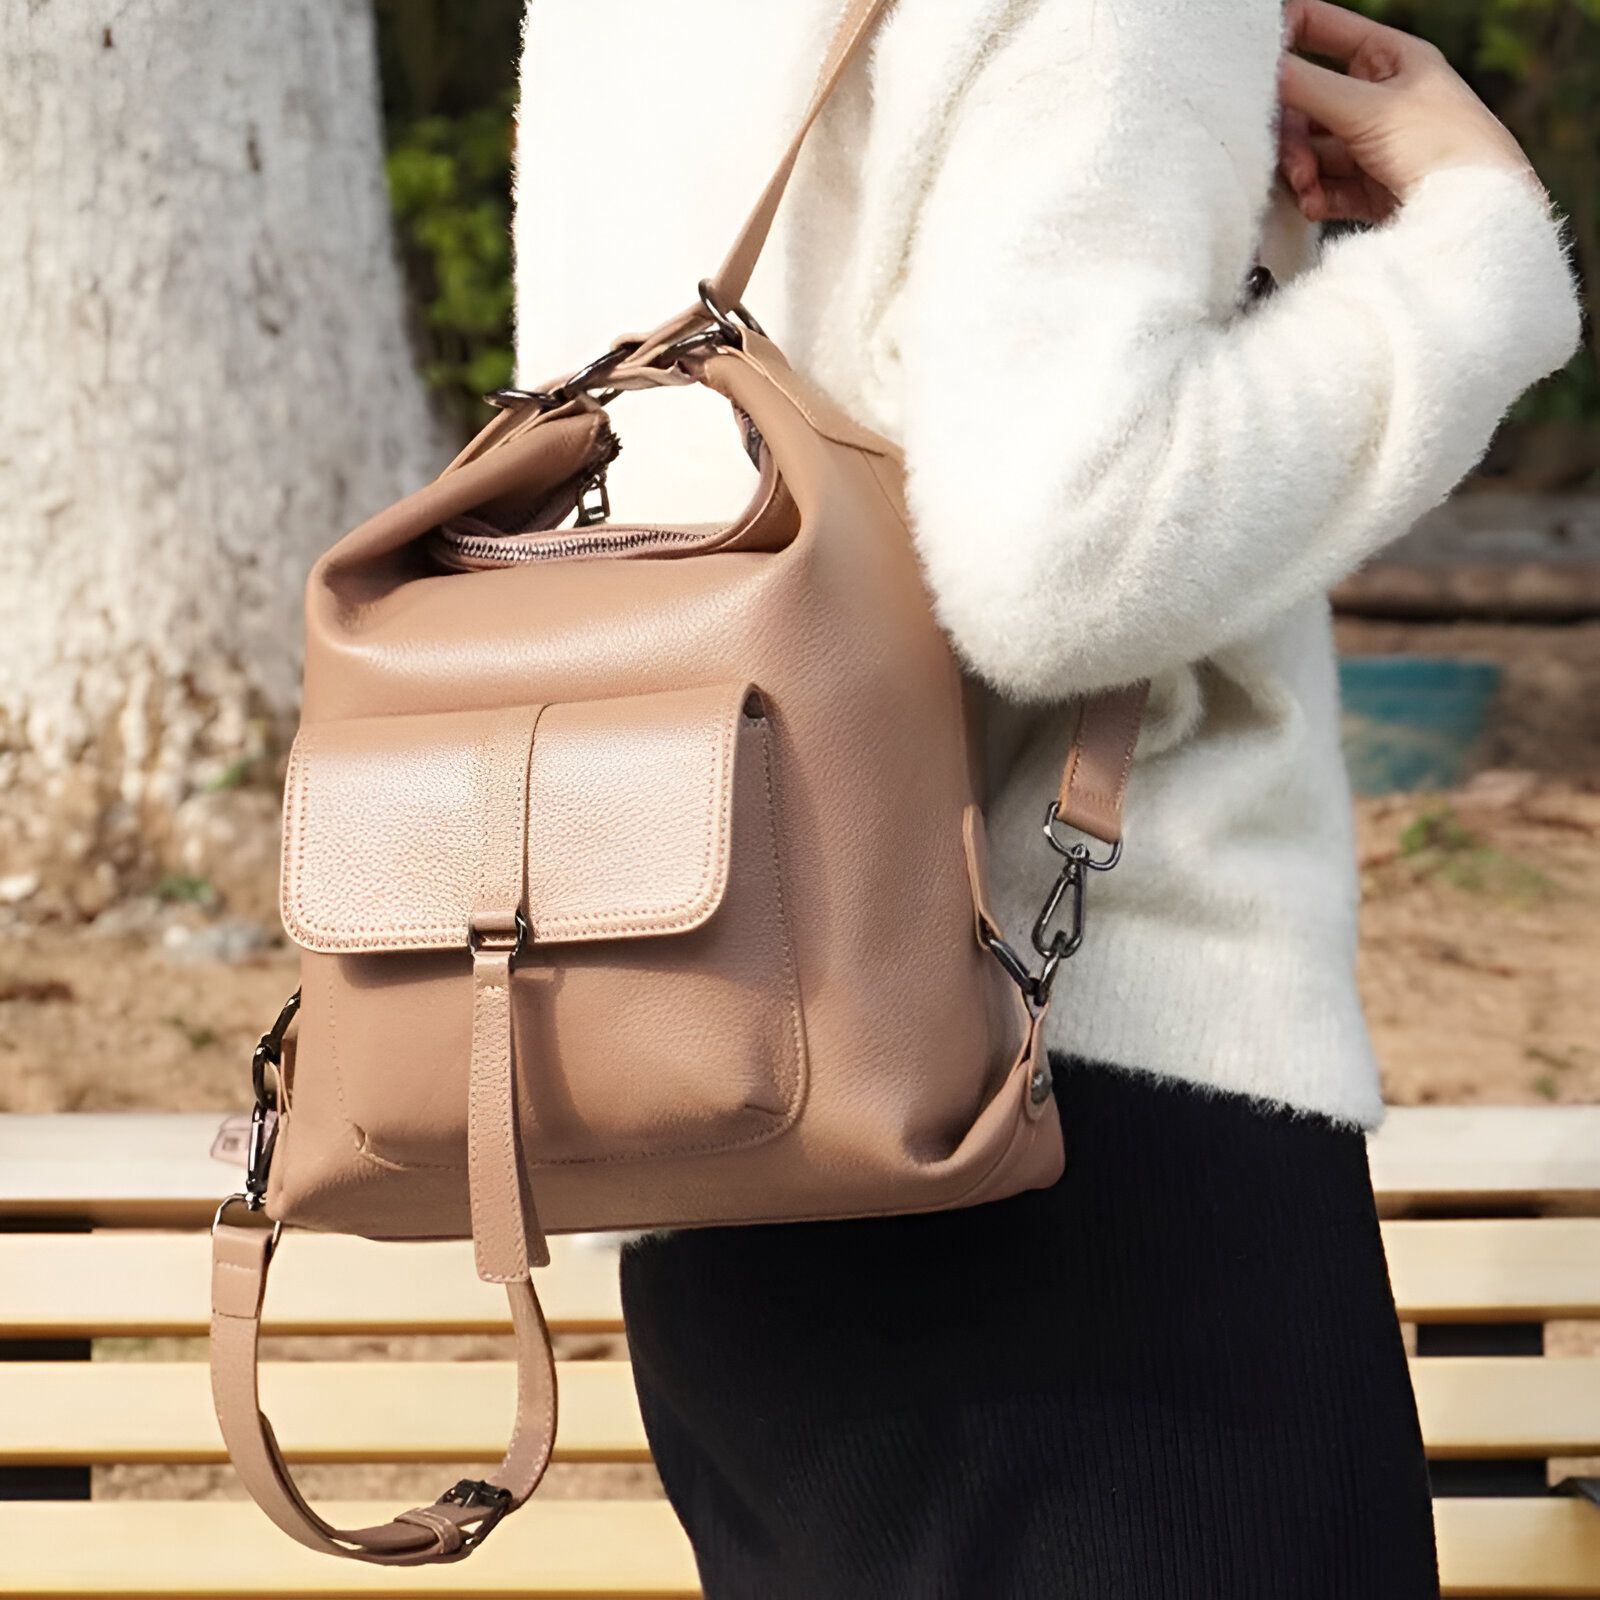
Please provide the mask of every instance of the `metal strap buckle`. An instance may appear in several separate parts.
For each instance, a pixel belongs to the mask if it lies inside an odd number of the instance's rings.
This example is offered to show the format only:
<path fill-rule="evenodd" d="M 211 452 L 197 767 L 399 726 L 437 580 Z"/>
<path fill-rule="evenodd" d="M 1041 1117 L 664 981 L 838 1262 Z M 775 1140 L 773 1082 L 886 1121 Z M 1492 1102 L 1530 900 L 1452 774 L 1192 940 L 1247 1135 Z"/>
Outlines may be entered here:
<path fill-rule="evenodd" d="M 1064 861 L 1047 894 L 1031 930 L 1031 943 L 1043 962 L 1037 973 L 1031 971 L 1017 951 L 993 928 L 985 928 L 985 942 L 1008 975 L 1016 982 L 1030 1008 L 1038 1012 L 1048 1003 L 1059 967 L 1082 946 L 1086 923 L 1085 909 L 1087 873 L 1112 871 L 1121 858 L 1121 843 L 1114 843 L 1105 859 L 1095 859 L 1087 842 L 1066 840 L 1059 833 L 1059 804 L 1053 801 L 1047 811 L 1043 832 L 1049 845 Z"/>
<path fill-rule="evenodd" d="M 476 1549 L 511 1508 L 512 1494 L 509 1489 L 483 1480 L 463 1479 L 441 1495 L 436 1503 L 470 1507 L 485 1507 L 485 1513 L 471 1533 L 465 1536 L 463 1546 L 465 1550 Z"/>

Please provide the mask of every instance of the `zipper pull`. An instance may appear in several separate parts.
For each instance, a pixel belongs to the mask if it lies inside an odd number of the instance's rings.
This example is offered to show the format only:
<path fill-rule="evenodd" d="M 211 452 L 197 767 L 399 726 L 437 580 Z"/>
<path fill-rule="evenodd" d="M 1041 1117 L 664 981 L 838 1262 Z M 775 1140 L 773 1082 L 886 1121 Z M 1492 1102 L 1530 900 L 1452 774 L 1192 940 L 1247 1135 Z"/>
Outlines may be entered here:
<path fill-rule="evenodd" d="M 578 493 L 575 527 L 586 528 L 608 521 L 611 510 L 607 485 L 607 467 L 601 466 L 584 484 Z"/>

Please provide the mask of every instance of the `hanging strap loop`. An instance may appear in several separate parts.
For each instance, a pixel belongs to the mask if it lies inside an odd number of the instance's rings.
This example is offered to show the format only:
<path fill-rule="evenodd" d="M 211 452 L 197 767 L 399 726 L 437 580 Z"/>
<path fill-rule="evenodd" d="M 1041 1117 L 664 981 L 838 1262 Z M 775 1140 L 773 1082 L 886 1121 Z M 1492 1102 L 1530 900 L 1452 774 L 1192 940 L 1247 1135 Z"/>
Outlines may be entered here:
<path fill-rule="evenodd" d="M 557 1388 L 551 1340 L 536 1293 L 529 1278 L 506 1284 L 513 1326 L 517 1378 L 514 1427 L 504 1458 L 487 1480 L 457 1483 L 430 1505 L 405 1510 L 388 1523 L 359 1529 L 336 1529 L 312 1509 L 295 1484 L 260 1403 L 258 1377 L 260 1321 L 268 1274 L 280 1231 L 271 1220 L 236 1196 L 223 1203 L 214 1224 L 211 1340 L 213 1397 L 226 1447 L 244 1487 L 279 1528 L 311 1549 L 382 1565 L 415 1565 L 460 1559 L 482 1541 L 503 1516 L 530 1498 L 548 1466 L 557 1427 Z"/>

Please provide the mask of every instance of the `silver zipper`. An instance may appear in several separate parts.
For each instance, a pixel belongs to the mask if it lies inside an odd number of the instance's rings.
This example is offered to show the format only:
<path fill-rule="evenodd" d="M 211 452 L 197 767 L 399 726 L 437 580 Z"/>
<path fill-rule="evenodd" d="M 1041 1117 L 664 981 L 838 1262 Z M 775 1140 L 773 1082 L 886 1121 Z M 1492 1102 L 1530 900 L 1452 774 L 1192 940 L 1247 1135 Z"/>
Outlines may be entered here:
<path fill-rule="evenodd" d="M 706 538 L 702 530 L 660 528 L 623 530 L 608 534 L 587 534 L 568 537 L 520 541 L 514 536 L 484 536 L 455 534 L 446 527 L 436 532 L 452 554 L 468 560 L 504 564 L 560 560 L 582 555 L 612 555 L 652 546 L 699 542 Z"/>

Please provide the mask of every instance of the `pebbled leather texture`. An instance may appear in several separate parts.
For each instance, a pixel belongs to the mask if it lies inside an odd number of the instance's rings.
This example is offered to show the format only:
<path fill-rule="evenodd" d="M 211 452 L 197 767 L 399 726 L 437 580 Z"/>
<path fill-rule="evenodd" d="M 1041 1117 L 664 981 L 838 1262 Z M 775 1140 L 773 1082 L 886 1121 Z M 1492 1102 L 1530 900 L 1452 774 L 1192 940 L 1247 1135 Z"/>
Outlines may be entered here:
<path fill-rule="evenodd" d="M 666 355 L 667 345 L 706 324 L 699 308 L 666 322 L 604 380 L 617 388 L 700 383 L 728 399 L 761 460 L 762 482 L 745 516 L 727 529 L 617 540 L 549 534 L 616 449 L 603 406 L 588 394 L 501 413 L 437 480 L 345 536 L 315 567 L 308 585 L 304 714 L 286 782 L 282 903 L 285 926 L 302 948 L 302 1006 L 285 1051 L 266 1216 L 279 1223 L 387 1238 L 473 1237 L 479 1276 L 506 1284 L 518 1343 L 518 1424 L 495 1478 L 369 1529 L 333 1529 L 298 1495 L 258 1405 L 255 1370 L 261 1296 L 276 1234 L 231 1200 L 215 1228 L 213 1390 L 230 1453 L 247 1488 L 279 1526 L 314 1549 L 387 1564 L 458 1560 L 540 1481 L 556 1427 L 551 1347 L 529 1276 L 551 1232 L 870 1216 L 973 1204 L 1053 1182 L 1062 1167 L 1062 1140 L 1043 1061 L 1040 1022 L 985 945 L 982 828 L 972 697 L 932 613 L 907 525 L 899 456 L 797 376 L 759 333 Z M 1086 711 L 1083 749 L 1064 778 L 1063 815 L 1113 840 L 1139 691 L 1117 706 Z M 805 121 L 717 279 L 725 302 L 739 299 L 805 132 L 885 1 L 849 0 Z M 472 535 L 471 559 L 449 556 L 448 525 Z"/>
<path fill-rule="evenodd" d="M 306 950 L 355 953 L 465 949 L 474 906 L 503 914 L 524 910 L 535 943 L 634 937 L 685 931 L 707 920 L 723 897 L 729 876 L 734 756 L 750 685 L 734 684 L 545 707 L 351 718 L 302 728 L 290 756 L 284 809 L 282 915 L 290 936 Z"/>
<path fill-rule="evenodd" d="M 516 1283 L 528 1279 L 530 1267 L 548 1265 L 549 1253 L 531 1194 L 521 1152 L 516 1109 L 520 1072 L 536 1070 L 537 1064 L 519 1060 L 511 1014 L 511 945 L 473 951 L 472 1037 L 467 1108 L 468 1186 L 477 1273 L 485 1282 Z"/>

